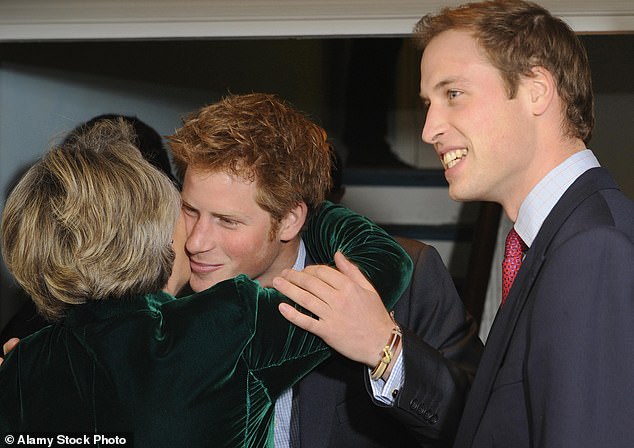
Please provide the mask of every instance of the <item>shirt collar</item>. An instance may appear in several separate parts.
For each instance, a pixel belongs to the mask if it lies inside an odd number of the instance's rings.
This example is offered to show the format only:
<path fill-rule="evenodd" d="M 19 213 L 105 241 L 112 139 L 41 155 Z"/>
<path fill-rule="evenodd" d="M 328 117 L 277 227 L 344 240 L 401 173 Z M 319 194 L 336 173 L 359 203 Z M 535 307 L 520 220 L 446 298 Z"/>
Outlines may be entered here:
<path fill-rule="evenodd" d="M 576 179 L 589 169 L 601 166 L 590 149 L 586 149 L 572 155 L 548 173 L 529 193 L 521 205 L 514 228 L 529 248 L 531 246 L 545 219 L 565 192 Z"/>
<path fill-rule="evenodd" d="M 294 264 L 292 268 L 294 270 L 300 271 L 304 269 L 306 260 L 306 254 L 307 254 L 304 242 L 300 238 L 300 244 L 297 257 Z"/>

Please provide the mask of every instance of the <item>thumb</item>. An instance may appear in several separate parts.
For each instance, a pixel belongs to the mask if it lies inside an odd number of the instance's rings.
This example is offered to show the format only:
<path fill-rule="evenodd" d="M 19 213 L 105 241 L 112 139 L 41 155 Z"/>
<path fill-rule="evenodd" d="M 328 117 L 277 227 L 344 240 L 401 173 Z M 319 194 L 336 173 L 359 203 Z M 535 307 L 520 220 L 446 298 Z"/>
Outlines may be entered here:
<path fill-rule="evenodd" d="M 340 251 L 336 251 L 334 258 L 335 264 L 339 271 L 348 277 L 358 285 L 365 289 L 374 290 L 374 288 L 357 266 L 350 262 Z"/>
<path fill-rule="evenodd" d="M 21 339 L 16 338 L 12 338 L 3 344 L 3 352 L 4 356 L 8 355 L 8 353 L 16 347 L 20 340 Z"/>

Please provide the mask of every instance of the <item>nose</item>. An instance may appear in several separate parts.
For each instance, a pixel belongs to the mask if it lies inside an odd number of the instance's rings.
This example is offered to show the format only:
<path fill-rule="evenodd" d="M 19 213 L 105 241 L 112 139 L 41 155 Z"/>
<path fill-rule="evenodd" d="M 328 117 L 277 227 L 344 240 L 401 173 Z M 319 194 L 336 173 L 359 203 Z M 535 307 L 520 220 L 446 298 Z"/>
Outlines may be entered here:
<path fill-rule="evenodd" d="M 441 113 L 439 109 L 429 104 L 426 114 L 421 137 L 423 141 L 432 145 L 437 143 L 438 139 L 444 132 L 444 121 Z"/>
<path fill-rule="evenodd" d="M 198 216 L 195 220 L 189 221 L 187 223 L 187 238 L 185 246 L 187 252 L 191 255 L 208 251 L 214 247 L 214 235 L 212 223 L 205 219 Z"/>

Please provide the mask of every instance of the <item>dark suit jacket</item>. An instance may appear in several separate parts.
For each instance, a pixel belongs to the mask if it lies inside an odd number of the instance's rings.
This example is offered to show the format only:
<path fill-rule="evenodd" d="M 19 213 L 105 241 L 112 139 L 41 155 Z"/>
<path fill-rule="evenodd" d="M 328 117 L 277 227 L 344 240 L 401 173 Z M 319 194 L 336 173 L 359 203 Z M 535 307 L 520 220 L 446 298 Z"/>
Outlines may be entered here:
<path fill-rule="evenodd" d="M 300 423 L 301 448 L 322 448 L 333 447 L 350 448 L 432 446 L 450 446 L 456 431 L 468 389 L 473 377 L 482 348 L 474 322 L 466 314 L 451 278 L 436 250 L 432 247 L 413 240 L 396 238 L 414 261 L 414 272 L 411 283 L 394 308 L 396 318 L 403 330 L 405 385 L 397 394 L 395 407 L 387 407 L 373 402 L 371 390 L 367 390 L 363 380 L 369 381 L 366 367 L 336 354 L 299 383 Z"/>
<path fill-rule="evenodd" d="M 503 308 L 499 311 L 490 333 L 466 407 L 456 441 L 456 447 L 541 447 L 633 447 L 634 441 L 634 203 L 622 194 L 605 169 L 595 168 L 584 173 L 568 190 L 547 217 L 528 252 Z"/>

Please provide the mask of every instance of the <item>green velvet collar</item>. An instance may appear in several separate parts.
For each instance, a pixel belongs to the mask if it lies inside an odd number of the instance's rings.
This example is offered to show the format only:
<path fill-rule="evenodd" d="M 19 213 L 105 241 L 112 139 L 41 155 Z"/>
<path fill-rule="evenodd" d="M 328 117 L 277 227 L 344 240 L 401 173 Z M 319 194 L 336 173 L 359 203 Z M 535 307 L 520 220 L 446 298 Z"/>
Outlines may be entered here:
<path fill-rule="evenodd" d="M 174 297 L 167 293 L 161 291 L 156 293 L 144 296 L 128 297 L 95 301 L 90 301 L 84 304 L 72 306 L 67 312 L 62 325 L 69 327 L 79 327 L 90 323 L 104 321 L 118 316 L 144 310 L 157 312 L 163 304 L 176 300 Z"/>

